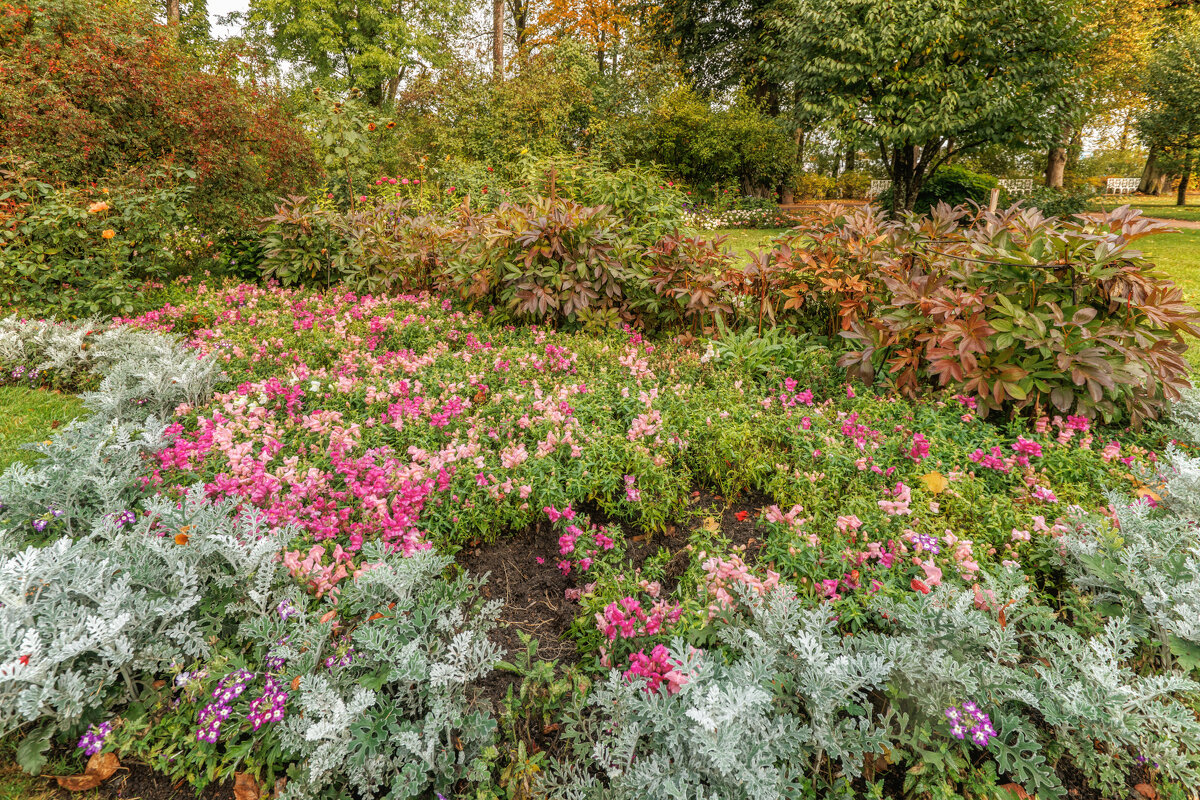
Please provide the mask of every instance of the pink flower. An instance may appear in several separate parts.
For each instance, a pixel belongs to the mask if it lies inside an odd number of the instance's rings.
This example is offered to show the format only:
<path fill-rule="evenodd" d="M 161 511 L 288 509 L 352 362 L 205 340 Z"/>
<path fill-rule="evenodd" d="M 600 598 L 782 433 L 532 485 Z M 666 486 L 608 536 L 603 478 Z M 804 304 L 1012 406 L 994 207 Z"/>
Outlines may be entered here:
<path fill-rule="evenodd" d="M 626 489 L 626 499 L 630 502 L 638 502 L 641 498 L 640 490 L 635 487 L 636 478 L 631 475 L 624 475 L 624 481 Z"/>

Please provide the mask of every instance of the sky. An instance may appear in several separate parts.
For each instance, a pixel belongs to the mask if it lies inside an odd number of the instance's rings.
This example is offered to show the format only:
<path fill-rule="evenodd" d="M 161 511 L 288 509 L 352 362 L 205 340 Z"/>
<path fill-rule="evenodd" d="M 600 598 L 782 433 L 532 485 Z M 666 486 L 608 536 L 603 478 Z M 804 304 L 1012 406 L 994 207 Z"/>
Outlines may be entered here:
<path fill-rule="evenodd" d="M 247 11 L 249 4 L 249 0 L 207 0 L 207 8 L 211 25 L 212 35 L 216 38 L 225 38 L 239 32 L 239 28 L 230 26 L 221 26 L 217 24 L 217 18 L 235 11 Z"/>

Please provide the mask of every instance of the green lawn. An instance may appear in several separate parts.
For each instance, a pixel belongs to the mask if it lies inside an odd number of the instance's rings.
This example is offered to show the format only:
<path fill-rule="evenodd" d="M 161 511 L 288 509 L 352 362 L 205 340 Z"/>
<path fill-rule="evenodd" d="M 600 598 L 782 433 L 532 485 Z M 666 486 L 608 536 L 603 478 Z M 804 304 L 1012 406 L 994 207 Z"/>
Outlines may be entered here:
<path fill-rule="evenodd" d="M 0 472 L 16 461 L 30 463 L 37 455 L 19 447 L 24 443 L 47 439 L 50 431 L 70 421 L 83 412 L 82 402 L 76 397 L 52 392 L 11 386 L 0 388 Z"/>
<path fill-rule="evenodd" d="M 745 257 L 745 251 L 749 249 L 759 250 L 769 247 L 773 239 L 785 233 L 787 229 L 718 229 L 710 231 L 703 231 L 699 234 L 706 238 L 721 236 L 727 237 L 724 246 L 732 250 L 740 257 Z"/>
<path fill-rule="evenodd" d="M 1176 206 L 1176 196 L 1172 194 L 1157 196 L 1103 196 L 1095 200 L 1097 207 L 1107 210 L 1128 204 L 1140 209 L 1147 216 L 1165 219 L 1193 221 L 1200 221 L 1200 196 L 1189 194 L 1187 206 Z"/>

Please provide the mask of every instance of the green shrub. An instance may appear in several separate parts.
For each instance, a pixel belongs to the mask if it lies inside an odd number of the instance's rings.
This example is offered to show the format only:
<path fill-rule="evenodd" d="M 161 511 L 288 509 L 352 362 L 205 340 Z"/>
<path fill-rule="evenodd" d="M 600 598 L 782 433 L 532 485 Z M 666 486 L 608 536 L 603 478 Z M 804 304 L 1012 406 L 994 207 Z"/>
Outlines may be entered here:
<path fill-rule="evenodd" d="M 794 194 L 796 199 L 811 200 L 824 200 L 830 197 L 835 192 L 836 182 L 833 178 L 815 173 L 800 173 L 794 177 Z"/>
<path fill-rule="evenodd" d="M 920 213 L 940 202 L 953 206 L 962 205 L 969 201 L 986 207 L 989 203 L 991 190 L 997 187 L 998 182 L 995 177 L 976 173 L 957 165 L 948 165 L 942 167 L 927 180 L 918 195 L 916 210 Z"/>
<path fill-rule="evenodd" d="M 604 207 L 586 207 L 570 200 L 541 198 L 527 205 L 503 204 L 494 212 L 469 216 L 457 233 L 460 248 L 447 265 L 446 275 L 464 298 L 474 303 L 488 301 L 524 317 L 540 320 L 575 320 L 578 313 L 620 309 L 628 296 L 644 287 L 644 271 L 632 260 L 633 244 L 622 221 Z"/>
<path fill-rule="evenodd" d="M 836 184 L 837 197 L 841 199 L 866 199 L 872 178 L 867 173 L 851 171 L 845 172 L 838 176 Z"/>
<path fill-rule="evenodd" d="M 555 197 L 571 201 L 585 207 L 604 207 L 622 221 L 631 240 L 643 246 L 649 246 L 664 236 L 674 232 L 682 225 L 685 195 L 655 167 L 638 165 L 610 169 L 593 161 L 566 157 L 539 159 L 530 157 L 522 161 L 514 172 L 513 199 L 521 203 L 536 203 L 550 195 L 553 176 Z"/>
<path fill-rule="evenodd" d="M 146 291 L 146 280 L 164 277 L 172 270 L 183 270 L 211 259 L 212 242 L 199 236 L 187 207 L 194 193 L 193 172 L 181 173 L 177 179 L 159 175 L 145 185 L 96 190 L 60 188 L 10 172 L 0 175 L 0 204 L 13 208 L 13 218 L 0 233 L 0 303 L 36 308 L 41 315 L 83 317 L 133 312 L 136 298 Z"/>
<path fill-rule="evenodd" d="M 450 230 L 437 215 L 413 213 L 413 203 L 401 197 L 380 197 L 356 204 L 349 210 L 341 211 L 306 197 L 291 197 L 276 207 L 277 214 L 265 220 L 267 224 L 261 239 L 264 251 L 260 267 L 265 277 L 277 279 L 285 285 L 344 282 L 358 291 L 373 293 L 391 289 L 427 289 L 432 287 L 450 246 Z"/>
<path fill-rule="evenodd" d="M 1077 190 L 1067 190 L 1048 187 L 1037 187 L 1032 193 L 1021 199 L 1021 205 L 1038 208 L 1045 216 L 1068 217 L 1077 215 L 1087 212 L 1091 208 L 1090 203 L 1091 199 L 1097 193 L 1090 187 L 1086 185 Z"/>
<path fill-rule="evenodd" d="M 976 173 L 964 167 L 952 164 L 940 168 L 926 180 L 920 191 L 914 204 L 913 211 L 918 214 L 926 214 L 939 203 L 945 203 L 952 207 L 963 205 L 970 201 L 985 207 L 990 203 L 990 191 L 998 186 L 998 180 L 991 176 Z M 883 208 L 890 208 L 893 189 L 890 187 L 880 195 L 875 204 Z M 1000 205 L 1008 206 L 1007 193 L 1001 190 Z"/>

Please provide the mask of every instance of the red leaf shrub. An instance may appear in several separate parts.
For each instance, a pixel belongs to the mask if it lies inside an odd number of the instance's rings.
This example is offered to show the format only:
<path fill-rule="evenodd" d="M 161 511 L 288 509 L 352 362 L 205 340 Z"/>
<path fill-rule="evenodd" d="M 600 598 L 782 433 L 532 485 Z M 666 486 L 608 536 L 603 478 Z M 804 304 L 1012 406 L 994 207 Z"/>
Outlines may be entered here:
<path fill-rule="evenodd" d="M 302 129 L 292 120 L 278 98 L 253 85 L 242 86 L 222 69 L 203 69 L 164 26 L 156 24 L 146 7 L 124 0 L 47 0 L 38 3 L 0 2 L 0 150 L 33 165 L 33 174 L 46 181 L 70 185 L 127 180 L 130 173 L 143 174 L 176 167 L 194 169 L 199 179 L 193 212 L 202 223 L 244 229 L 281 193 L 304 184 L 317 170 Z"/>
<path fill-rule="evenodd" d="M 1100 220 L 1063 221 L 1017 206 L 1000 213 L 940 206 L 929 216 L 890 222 L 869 209 L 813 215 L 793 232 L 792 251 L 783 243 L 770 256 L 791 266 L 790 279 L 805 291 L 790 294 L 800 312 L 833 322 L 852 348 L 839 363 L 863 380 L 885 378 L 906 396 L 915 396 L 925 385 L 934 384 L 977 398 L 981 411 L 1034 412 L 1055 411 L 1139 422 L 1155 416 L 1167 400 L 1177 400 L 1190 372 L 1183 334 L 1200 335 L 1200 314 L 1183 302 L 1182 291 L 1130 245 L 1137 239 L 1169 228 L 1123 206 Z"/>

